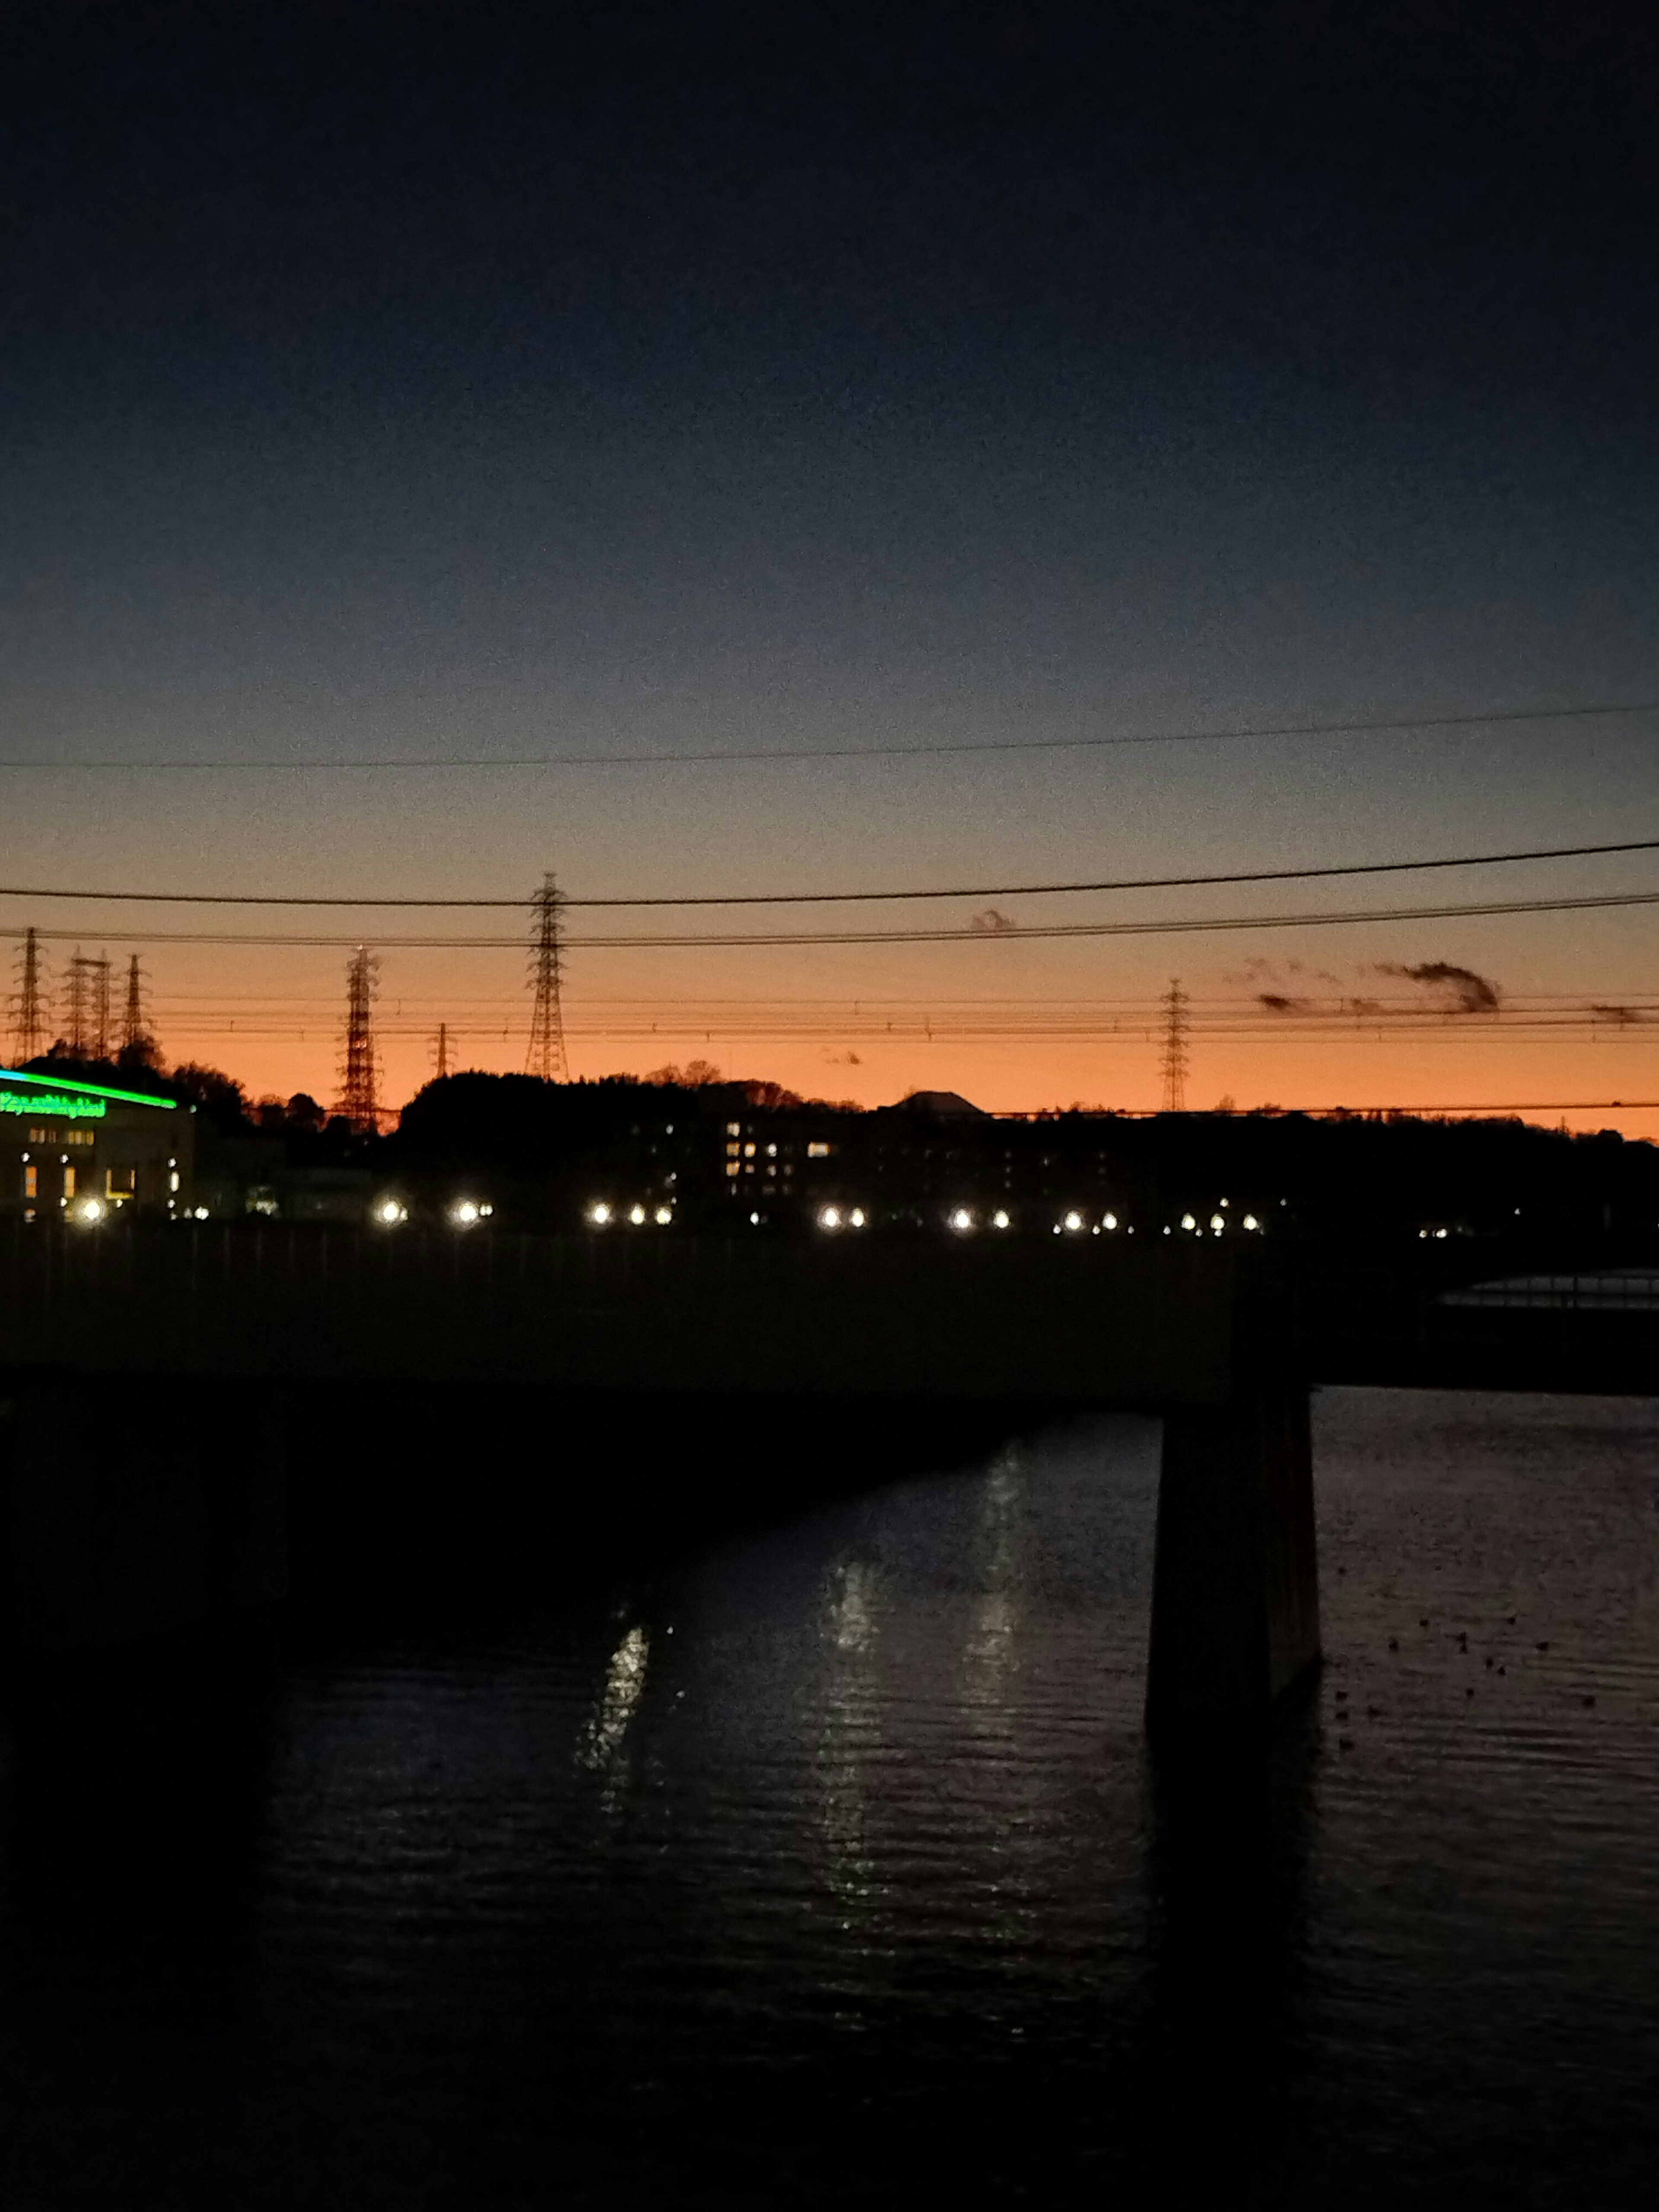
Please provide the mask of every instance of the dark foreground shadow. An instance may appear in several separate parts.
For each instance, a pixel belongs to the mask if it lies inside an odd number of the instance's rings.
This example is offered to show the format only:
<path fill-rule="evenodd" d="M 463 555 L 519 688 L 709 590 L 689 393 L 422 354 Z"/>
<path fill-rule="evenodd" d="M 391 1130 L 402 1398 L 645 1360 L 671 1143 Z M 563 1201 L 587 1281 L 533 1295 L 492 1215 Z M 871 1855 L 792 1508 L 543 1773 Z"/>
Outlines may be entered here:
<path fill-rule="evenodd" d="M 400 1397 L 337 1388 L 307 1390 L 285 1413 L 290 1595 L 300 1618 L 381 1623 L 413 1606 L 477 1607 L 591 1580 L 596 1570 L 646 1571 L 693 1544 L 787 1520 L 814 1504 L 907 1477 L 982 1462 L 1011 1436 L 1042 1425 L 1048 1409 L 1020 1405 L 772 1398 L 671 1397 L 435 1390 Z"/>
<path fill-rule="evenodd" d="M 1232 2205 L 1282 2205 L 1294 2198 L 1299 2183 L 1285 2148 L 1296 2140 L 1293 2084 L 1300 2078 L 1308 1955 L 1308 1867 L 1314 1830 L 1317 1718 L 1311 1695 L 1293 1695 L 1255 1741 L 1161 1748 L 1148 1763 L 1150 1838 L 1146 1861 L 1151 1936 L 1139 2108 L 1144 2175 L 1169 2202 L 1200 2201 L 1199 2192 Z"/>
<path fill-rule="evenodd" d="M 247 1908 L 267 1796 L 271 1719 L 282 1662 L 271 1629 L 234 1634 L 218 1627 L 212 1633 L 161 1640 L 74 1659 L 13 1661 L 3 1687 L 6 1741 L 4 1879 L 11 1925 L 27 1936 L 54 1924 L 96 1933 L 163 1924 L 181 1934 L 195 1924 L 216 1945 Z"/>

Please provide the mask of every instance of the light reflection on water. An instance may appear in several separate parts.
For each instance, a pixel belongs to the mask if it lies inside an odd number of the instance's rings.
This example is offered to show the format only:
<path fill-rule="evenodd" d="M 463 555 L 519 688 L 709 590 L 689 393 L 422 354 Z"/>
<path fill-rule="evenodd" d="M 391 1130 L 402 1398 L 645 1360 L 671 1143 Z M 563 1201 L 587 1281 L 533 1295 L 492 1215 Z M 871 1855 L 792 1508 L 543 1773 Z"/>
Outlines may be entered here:
<path fill-rule="evenodd" d="M 627 1631 L 611 1656 L 603 1687 L 581 1735 L 577 1752 L 578 1765 L 590 1771 L 607 1774 L 614 1766 L 629 1723 L 645 1692 L 649 1649 L 649 1638 L 644 1626 L 636 1624 Z"/>
<path fill-rule="evenodd" d="M 216 1922 L 215 1973 L 161 1976 L 121 1943 L 89 1952 L 33 1914 L 15 1877 L 4 2029 L 15 2064 L 5 2106 L 22 2204 L 67 2130 L 92 2147 L 51 2203 L 125 2203 L 138 2144 L 146 2206 L 771 2204 L 898 2200 L 1161 2202 L 1220 2160 L 1229 2203 L 1558 2205 L 1644 2203 L 1659 2150 L 1659 2001 L 1651 1943 L 1659 1923 L 1659 1405 L 1339 1392 L 1321 1399 L 1316 1425 L 1328 1668 L 1315 1710 L 1256 1776 L 1197 1796 L 1154 1784 L 1139 1735 L 1158 1431 L 1144 1420 L 1105 1421 L 1010 1447 L 981 1469 L 898 1485 L 710 1547 L 632 1589 L 605 1583 L 497 1632 L 298 1667 L 285 1682 L 243 1918 Z"/>

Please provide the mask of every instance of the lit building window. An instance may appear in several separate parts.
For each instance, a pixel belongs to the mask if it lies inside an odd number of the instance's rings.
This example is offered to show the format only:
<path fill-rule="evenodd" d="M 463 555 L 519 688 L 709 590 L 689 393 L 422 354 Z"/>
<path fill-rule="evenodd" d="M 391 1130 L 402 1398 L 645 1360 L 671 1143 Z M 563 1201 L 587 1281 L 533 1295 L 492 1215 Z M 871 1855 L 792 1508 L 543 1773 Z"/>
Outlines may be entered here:
<path fill-rule="evenodd" d="M 726 1127 L 726 1133 L 728 1137 L 735 1138 L 741 1135 L 741 1125 L 738 1123 L 727 1123 Z"/>
<path fill-rule="evenodd" d="M 757 1147 L 753 1142 L 748 1142 L 744 1145 L 743 1150 L 744 1158 L 751 1158 L 756 1154 Z"/>
<path fill-rule="evenodd" d="M 830 1157 L 833 1148 L 828 1142 L 812 1141 L 807 1144 L 806 1154 L 809 1158 L 819 1158 Z"/>
<path fill-rule="evenodd" d="M 38 1168 L 32 1164 L 25 1166 L 23 1172 L 23 1197 L 28 1200 L 33 1200 L 39 1197 L 39 1182 Z"/>

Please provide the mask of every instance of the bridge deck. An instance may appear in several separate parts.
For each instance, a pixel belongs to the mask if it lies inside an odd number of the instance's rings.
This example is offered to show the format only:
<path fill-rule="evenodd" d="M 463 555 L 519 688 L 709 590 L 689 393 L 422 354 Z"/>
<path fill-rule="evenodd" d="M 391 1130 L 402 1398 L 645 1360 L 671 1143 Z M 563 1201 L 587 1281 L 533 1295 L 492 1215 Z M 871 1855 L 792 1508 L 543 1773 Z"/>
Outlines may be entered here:
<path fill-rule="evenodd" d="M 740 1242 L 673 1235 L 544 1237 L 205 1229 L 111 1235 L 16 1226 L 0 1236 L 0 1365 L 209 1376 L 328 1377 L 640 1391 L 790 1392 L 1058 1400 L 1148 1406 L 1218 1401 L 1231 1395 L 1241 1344 L 1240 1255 L 1178 1247 L 1134 1254 L 980 1243 Z"/>
<path fill-rule="evenodd" d="M 1224 1402 L 1264 1383 L 1331 1382 L 1659 1393 L 1659 1274 L 1555 1270 L 1480 1284 L 1441 1253 L 1389 1262 L 1265 1245 L 993 1240 L 736 1239 L 650 1234 L 543 1237 L 205 1225 L 109 1233 L 10 1224 L 0 1230 L 0 1368 L 210 1378 L 319 1379 L 625 1392 L 933 1397 L 1165 1409 Z"/>

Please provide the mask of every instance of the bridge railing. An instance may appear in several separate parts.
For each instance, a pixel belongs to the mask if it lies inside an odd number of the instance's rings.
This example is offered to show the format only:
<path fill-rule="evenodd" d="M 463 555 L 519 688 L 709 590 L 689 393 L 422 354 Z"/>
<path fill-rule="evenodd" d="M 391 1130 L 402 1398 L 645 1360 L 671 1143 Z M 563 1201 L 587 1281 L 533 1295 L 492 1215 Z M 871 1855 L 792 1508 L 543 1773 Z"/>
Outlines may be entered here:
<path fill-rule="evenodd" d="M 1529 1285 L 1480 1286 L 1479 1255 L 1435 1250 L 1392 1256 L 1218 1242 L 780 1239 L 651 1234 L 537 1236 L 208 1224 L 108 1232 L 15 1223 L 0 1224 L 0 1368 L 212 1376 L 335 1376 L 611 1389 L 902 1392 L 1159 1406 L 1218 1402 L 1264 1380 L 1441 1382 L 1527 1371 L 1514 1306 L 1549 1308 L 1562 1325 L 1538 1343 L 1561 1375 L 1641 1373 L 1653 1319 L 1640 1280 L 1591 1301 L 1588 1273 L 1534 1267 Z M 1626 1323 L 1630 1350 L 1605 1336 Z M 1605 1340 L 1581 1352 L 1587 1328 Z"/>
<path fill-rule="evenodd" d="M 1275 1271 L 1263 1253 L 1180 1245 L 1144 1250 L 962 1238 L 938 1244 L 638 1235 L 545 1237 L 217 1227 L 113 1235 L 15 1223 L 0 1231 L 0 1364 L 181 1373 L 313 1374 L 655 1389 L 937 1390 L 952 1395 L 1066 1397 L 1150 1404 L 1224 1398 L 1241 1360 L 1269 1357 Z"/>

